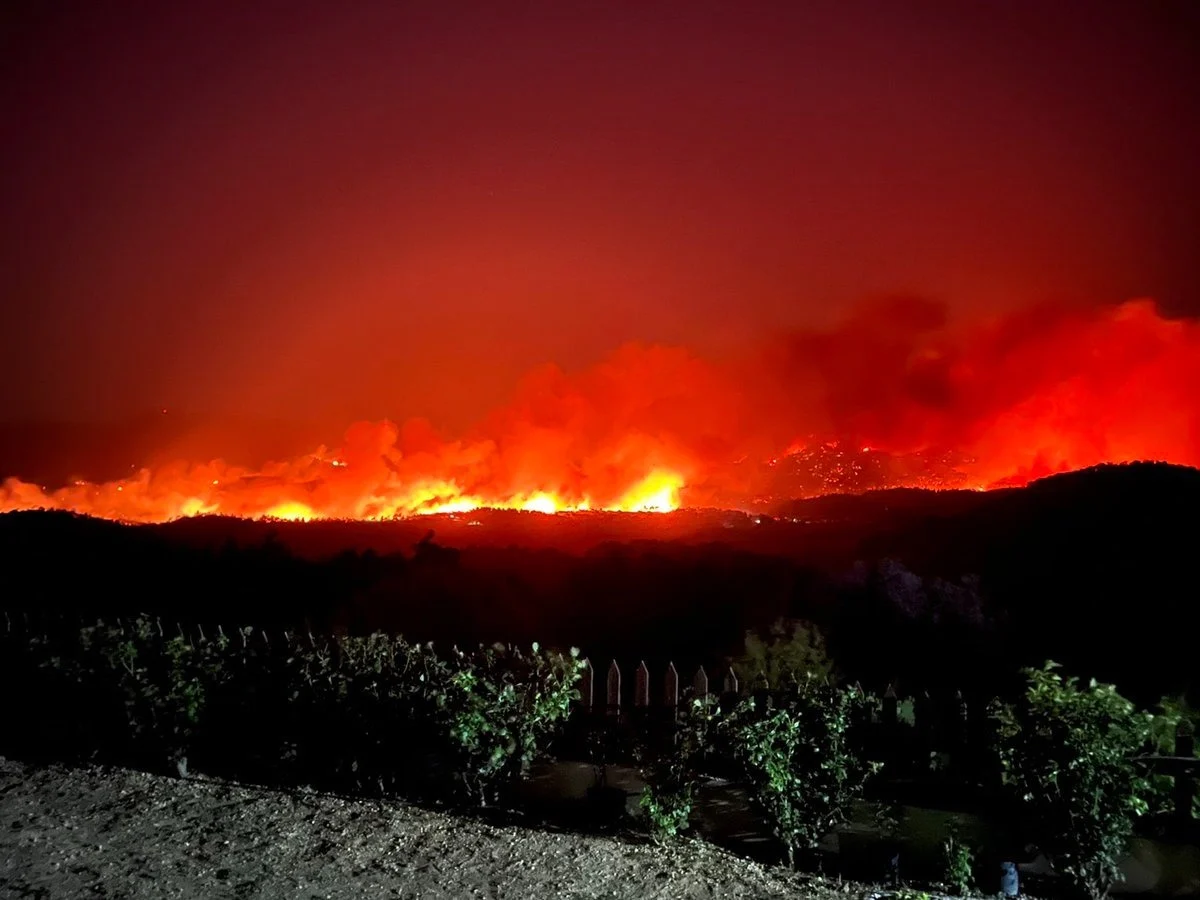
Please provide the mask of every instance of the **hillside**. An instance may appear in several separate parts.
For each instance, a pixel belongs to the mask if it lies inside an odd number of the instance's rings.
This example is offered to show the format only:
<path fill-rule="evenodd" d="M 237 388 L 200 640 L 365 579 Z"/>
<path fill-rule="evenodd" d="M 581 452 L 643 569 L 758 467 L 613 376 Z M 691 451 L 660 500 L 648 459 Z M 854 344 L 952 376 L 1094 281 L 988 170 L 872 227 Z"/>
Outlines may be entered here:
<path fill-rule="evenodd" d="M 160 526 L 126 526 L 53 512 L 0 515 L 0 563 L 14 583 L 31 586 L 4 599 L 9 609 L 70 609 L 90 615 L 150 611 L 168 618 L 359 631 L 383 628 L 431 639 L 469 642 L 503 640 L 583 645 L 590 654 L 713 662 L 738 649 L 746 628 L 763 628 L 780 616 L 810 619 L 827 631 L 835 657 L 849 674 L 875 684 L 899 677 L 911 684 L 987 682 L 1021 664 L 1056 658 L 1086 672 L 1153 693 L 1197 687 L 1190 643 L 1198 625 L 1193 559 L 1200 540 L 1200 471 L 1164 464 L 1099 467 L 997 492 L 885 491 L 793 502 L 771 517 L 710 509 L 641 515 L 486 512 L 388 522 L 271 522 L 216 518 L 187 519 Z"/>

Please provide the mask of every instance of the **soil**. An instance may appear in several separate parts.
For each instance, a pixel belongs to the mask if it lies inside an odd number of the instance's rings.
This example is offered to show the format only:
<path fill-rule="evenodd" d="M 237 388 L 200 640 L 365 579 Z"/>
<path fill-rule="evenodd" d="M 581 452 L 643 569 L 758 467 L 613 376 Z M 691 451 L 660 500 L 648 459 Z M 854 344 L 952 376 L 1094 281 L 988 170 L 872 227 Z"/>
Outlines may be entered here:
<path fill-rule="evenodd" d="M 281 791 L 194 777 L 182 780 L 110 767 L 33 766 L 0 757 L 0 898 L 123 898 L 289 898 L 600 898 L 805 898 L 809 900 L 843 900 L 866 892 L 747 860 L 696 839 L 661 848 L 629 834 L 581 834 L 535 824 L 505 824 L 389 801 L 345 797 L 310 791 Z"/>

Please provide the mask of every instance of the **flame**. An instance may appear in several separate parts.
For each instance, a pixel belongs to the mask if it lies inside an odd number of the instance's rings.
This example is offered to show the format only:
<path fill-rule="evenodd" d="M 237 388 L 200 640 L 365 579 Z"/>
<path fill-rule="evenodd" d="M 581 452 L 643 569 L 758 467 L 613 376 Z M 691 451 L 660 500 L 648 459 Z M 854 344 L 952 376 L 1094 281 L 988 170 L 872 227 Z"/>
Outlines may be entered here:
<path fill-rule="evenodd" d="M 746 357 L 711 363 L 681 348 L 629 345 L 592 369 L 573 374 L 549 365 L 529 373 L 509 402 L 463 436 L 443 435 L 426 420 L 359 422 L 348 429 L 340 445 L 257 467 L 178 461 L 101 484 L 71 479 L 57 490 L 10 478 L 0 486 L 0 512 L 41 508 L 69 510 L 122 521 L 153 522 L 209 514 L 301 520 L 339 518 L 368 520 L 494 508 L 549 514 L 595 510 L 660 513 L 697 505 L 751 508 L 790 497 L 895 486 L 984 489 L 1105 462 L 1150 459 L 1200 465 L 1200 321 L 1164 318 L 1151 300 L 1094 309 L 1031 308 L 988 321 L 952 323 L 935 303 L 895 297 L 860 307 L 834 329 L 781 335 Z"/>
<path fill-rule="evenodd" d="M 678 474 L 667 471 L 654 471 L 627 492 L 613 509 L 621 511 L 642 512 L 668 512 L 679 508 L 679 491 L 684 485 L 683 479 Z"/>
<path fill-rule="evenodd" d="M 289 501 L 277 505 L 266 511 L 263 517 L 291 521 L 308 521 L 318 517 L 311 508 L 301 502 Z"/>

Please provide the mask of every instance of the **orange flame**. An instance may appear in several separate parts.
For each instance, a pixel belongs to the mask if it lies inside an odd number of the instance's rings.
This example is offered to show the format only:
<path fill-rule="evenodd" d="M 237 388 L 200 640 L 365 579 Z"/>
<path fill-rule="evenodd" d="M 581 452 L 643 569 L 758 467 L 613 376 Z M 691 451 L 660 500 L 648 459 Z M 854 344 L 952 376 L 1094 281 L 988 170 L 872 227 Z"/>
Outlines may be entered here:
<path fill-rule="evenodd" d="M 936 305 L 903 297 L 862 307 L 834 330 L 791 334 L 747 358 L 715 365 L 679 348 L 628 346 L 592 369 L 571 376 L 550 365 L 534 372 L 520 385 L 513 400 L 464 437 L 449 440 L 425 421 L 356 423 L 338 447 L 255 468 L 179 462 L 106 483 L 75 482 L 54 490 L 10 478 L 0 488 L 0 512 L 40 508 L 70 510 L 123 521 L 150 522 L 207 514 L 303 520 L 322 518 L 376 519 L 499 508 L 550 514 L 586 510 L 665 512 L 688 506 L 738 506 L 830 491 L 893 486 L 984 488 L 1101 463 L 1153 459 L 1192 465 L 1200 464 L 1200 323 L 1163 318 L 1150 300 L 1095 310 L 1031 309 L 993 321 L 951 325 Z"/>

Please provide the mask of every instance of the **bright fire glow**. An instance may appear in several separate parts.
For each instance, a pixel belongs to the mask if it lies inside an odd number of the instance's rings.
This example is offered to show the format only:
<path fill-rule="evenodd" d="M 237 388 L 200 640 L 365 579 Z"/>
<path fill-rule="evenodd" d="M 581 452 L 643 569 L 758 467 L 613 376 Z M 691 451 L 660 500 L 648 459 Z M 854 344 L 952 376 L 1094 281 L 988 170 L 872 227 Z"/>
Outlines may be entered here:
<path fill-rule="evenodd" d="M 139 523 L 210 514 L 287 519 L 376 519 L 499 508 L 546 514 L 595 510 L 656 513 L 701 506 L 755 508 L 789 498 L 880 487 L 990 488 L 1102 463 L 1149 459 L 1200 465 L 1200 322 L 1165 319 L 1150 300 L 1093 310 L 1029 310 L 994 321 L 951 326 L 913 300 L 866 307 L 833 331 L 787 335 L 750 359 L 714 364 L 678 348 L 629 346 L 592 369 L 570 375 L 550 366 L 531 373 L 507 403 L 466 435 L 450 438 L 424 421 L 356 423 L 338 446 L 255 467 L 181 461 L 136 471 L 131 477 L 100 484 L 66 478 L 57 490 L 10 478 L 0 486 L 0 512 L 46 507 Z"/>

